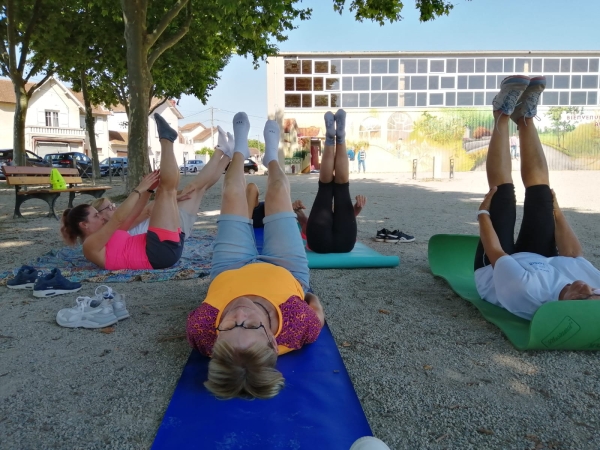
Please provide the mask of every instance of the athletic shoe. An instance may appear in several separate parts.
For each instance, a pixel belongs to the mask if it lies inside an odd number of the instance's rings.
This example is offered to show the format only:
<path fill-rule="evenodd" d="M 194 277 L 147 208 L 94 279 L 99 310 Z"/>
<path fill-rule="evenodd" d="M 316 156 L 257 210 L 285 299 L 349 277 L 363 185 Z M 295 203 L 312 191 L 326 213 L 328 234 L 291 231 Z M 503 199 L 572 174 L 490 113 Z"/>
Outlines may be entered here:
<path fill-rule="evenodd" d="M 377 231 L 375 239 L 378 242 L 384 242 L 387 235 L 388 235 L 389 232 L 390 231 L 385 228 L 382 229 Z"/>
<path fill-rule="evenodd" d="M 530 79 L 529 85 L 520 97 L 519 102 L 510 117 L 515 123 L 522 117 L 531 118 L 537 116 L 537 107 L 541 94 L 546 86 L 546 78 L 543 76 L 539 76 Z"/>
<path fill-rule="evenodd" d="M 520 96 L 527 88 L 529 86 L 530 78 L 526 76 L 516 75 L 518 76 L 511 76 L 504 79 L 501 83 L 500 91 L 494 98 L 492 103 L 494 111 L 500 110 L 503 114 L 511 116 L 516 107 Z"/>
<path fill-rule="evenodd" d="M 62 275 L 59 269 L 55 268 L 49 274 L 39 277 L 35 283 L 33 290 L 33 295 L 36 297 L 50 297 L 62 294 L 78 292 L 82 287 L 81 283 L 75 282 L 71 282 Z"/>
<path fill-rule="evenodd" d="M 101 304 L 95 307 L 91 305 L 95 299 L 88 297 L 78 297 L 76 300 L 76 307 L 63 309 L 57 313 L 56 320 L 59 325 L 64 327 L 75 328 L 79 327 L 88 328 L 103 328 L 117 323 L 118 319 L 110 305 Z"/>
<path fill-rule="evenodd" d="M 34 268 L 30 266 L 23 265 L 19 270 L 14 278 L 7 282 L 7 287 L 11 289 L 33 289 L 33 288 L 38 277 L 38 271 Z"/>
<path fill-rule="evenodd" d="M 402 232 L 398 230 L 395 230 L 390 232 L 386 235 L 385 242 L 388 243 L 399 243 L 397 242 L 404 243 L 412 242 L 415 240 L 414 236 L 411 236 Z"/>
<path fill-rule="evenodd" d="M 108 307 L 112 307 L 114 313 L 118 320 L 122 320 L 131 317 L 126 307 L 124 296 L 115 292 L 108 286 L 103 285 L 96 287 L 95 294 L 89 306 L 94 307 L 103 306 Z"/>

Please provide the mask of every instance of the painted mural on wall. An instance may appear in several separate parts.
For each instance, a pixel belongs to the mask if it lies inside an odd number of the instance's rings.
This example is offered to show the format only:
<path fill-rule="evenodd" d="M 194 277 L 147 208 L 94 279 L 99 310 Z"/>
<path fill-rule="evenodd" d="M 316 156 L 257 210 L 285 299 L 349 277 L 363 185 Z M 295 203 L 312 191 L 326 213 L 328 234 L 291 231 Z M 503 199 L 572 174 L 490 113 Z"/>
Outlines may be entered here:
<path fill-rule="evenodd" d="M 490 109 L 458 109 L 394 111 L 385 110 L 347 111 L 347 147 L 355 151 L 364 148 L 367 152 L 367 171 L 380 172 L 411 172 L 415 159 L 421 173 L 432 169 L 434 157 L 442 160 L 442 171 L 448 171 L 453 159 L 455 172 L 484 169 L 489 142 L 494 126 L 494 120 Z M 591 108 L 570 106 L 566 107 L 538 108 L 538 117 L 535 123 L 548 160 L 550 170 L 600 170 L 600 110 Z M 301 130 L 310 127 L 321 127 L 320 137 L 324 135 L 322 113 L 300 111 L 293 116 Z M 519 158 L 518 132 L 515 123 L 510 124 L 514 157 Z"/>

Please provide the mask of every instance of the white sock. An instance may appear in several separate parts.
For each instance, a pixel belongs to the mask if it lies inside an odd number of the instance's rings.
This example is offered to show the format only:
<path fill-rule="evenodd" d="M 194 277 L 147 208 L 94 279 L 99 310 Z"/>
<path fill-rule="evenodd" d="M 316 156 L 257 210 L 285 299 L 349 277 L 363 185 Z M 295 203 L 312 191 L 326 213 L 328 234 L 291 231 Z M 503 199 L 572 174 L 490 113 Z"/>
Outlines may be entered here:
<path fill-rule="evenodd" d="M 226 153 L 228 152 L 229 146 L 227 139 L 227 135 L 225 131 L 219 126 L 217 127 L 218 135 L 218 142 L 216 146 L 216 148 Z"/>
<path fill-rule="evenodd" d="M 278 160 L 278 151 L 280 135 L 280 130 L 279 126 L 277 122 L 273 120 L 267 120 L 265 124 L 264 130 L 265 148 L 265 154 L 262 161 L 264 166 L 268 167 L 269 162 L 273 160 Z"/>
<path fill-rule="evenodd" d="M 335 114 L 336 129 L 335 133 L 336 139 L 336 144 L 341 144 L 345 142 L 345 127 L 346 113 L 343 109 L 339 109 Z"/>
<path fill-rule="evenodd" d="M 231 158 L 233 157 L 233 150 L 235 146 L 235 140 L 232 134 L 228 132 L 227 131 L 228 150 L 230 151 L 224 153 Z"/>
<path fill-rule="evenodd" d="M 248 137 L 250 126 L 249 120 L 247 114 L 244 112 L 238 112 L 233 119 L 233 128 L 235 139 L 235 143 L 234 147 L 233 152 L 238 152 L 243 154 L 245 159 L 249 157 Z"/>
<path fill-rule="evenodd" d="M 335 138 L 336 134 L 335 127 L 335 115 L 329 111 L 324 114 L 325 126 L 326 129 L 325 134 L 325 145 L 335 145 Z"/>

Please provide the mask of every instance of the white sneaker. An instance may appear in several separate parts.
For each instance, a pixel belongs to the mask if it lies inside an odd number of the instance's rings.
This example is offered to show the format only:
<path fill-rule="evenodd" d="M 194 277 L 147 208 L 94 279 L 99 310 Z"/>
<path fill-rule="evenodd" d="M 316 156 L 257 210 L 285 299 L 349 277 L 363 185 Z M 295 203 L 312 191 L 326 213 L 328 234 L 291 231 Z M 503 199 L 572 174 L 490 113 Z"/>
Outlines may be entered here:
<path fill-rule="evenodd" d="M 113 291 L 109 286 L 101 285 L 96 288 L 94 297 L 92 299 L 91 307 L 106 306 L 112 306 L 114 313 L 118 320 L 122 320 L 131 317 L 126 307 L 124 296 Z"/>
<path fill-rule="evenodd" d="M 118 319 L 110 305 L 91 306 L 94 299 L 87 297 L 78 297 L 76 300 L 77 304 L 75 307 L 63 309 L 57 313 L 56 320 L 59 325 L 64 327 L 75 328 L 79 327 L 88 328 L 103 328 L 117 323 Z"/>

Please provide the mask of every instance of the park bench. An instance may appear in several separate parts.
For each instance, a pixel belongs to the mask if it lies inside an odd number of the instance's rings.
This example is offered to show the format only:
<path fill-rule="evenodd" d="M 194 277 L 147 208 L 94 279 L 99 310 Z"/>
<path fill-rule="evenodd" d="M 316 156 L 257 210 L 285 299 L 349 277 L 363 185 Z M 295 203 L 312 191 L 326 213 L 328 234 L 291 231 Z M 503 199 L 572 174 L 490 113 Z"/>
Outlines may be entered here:
<path fill-rule="evenodd" d="M 64 192 L 69 192 L 69 200 L 68 207 L 72 208 L 74 199 L 76 194 L 86 194 L 91 195 L 96 198 L 102 197 L 107 190 L 112 188 L 109 186 L 77 186 L 83 182 L 78 170 L 74 168 L 57 169 L 63 177 L 68 187 L 66 189 L 52 190 L 50 180 L 51 168 L 41 167 L 2 166 L 2 170 L 6 177 L 6 181 L 7 185 L 15 187 L 15 206 L 13 218 L 22 218 L 20 211 L 21 205 L 26 201 L 33 198 L 40 199 L 46 201 L 49 207 L 48 217 L 53 217 L 58 220 L 54 207 L 57 198 Z"/>

